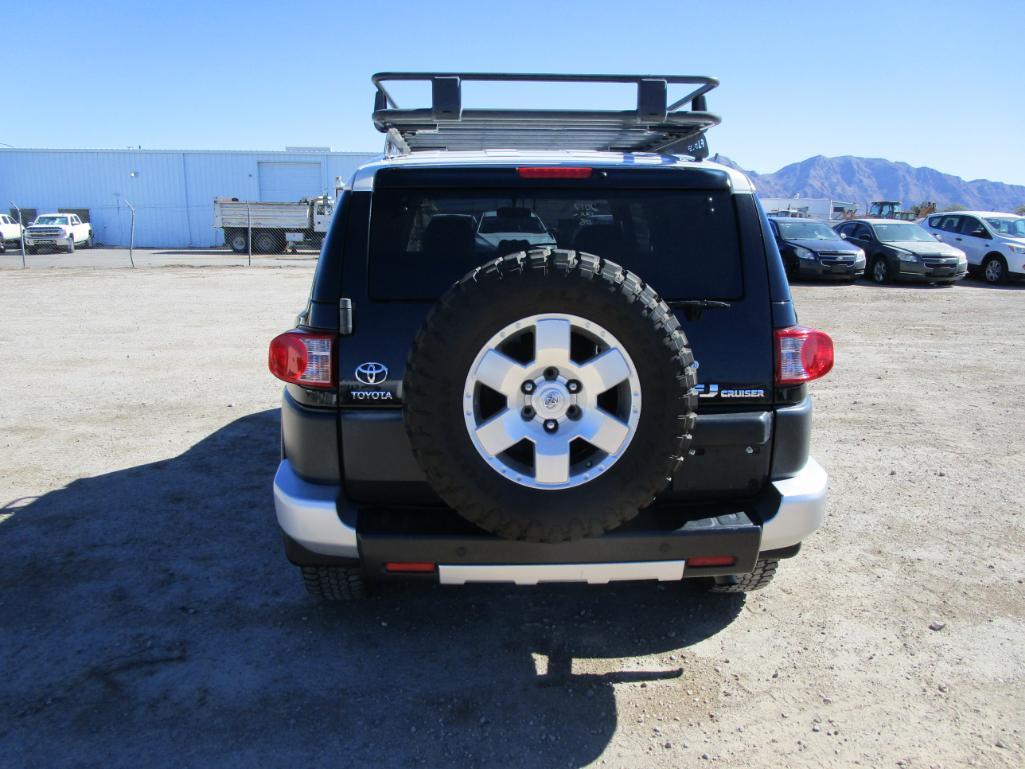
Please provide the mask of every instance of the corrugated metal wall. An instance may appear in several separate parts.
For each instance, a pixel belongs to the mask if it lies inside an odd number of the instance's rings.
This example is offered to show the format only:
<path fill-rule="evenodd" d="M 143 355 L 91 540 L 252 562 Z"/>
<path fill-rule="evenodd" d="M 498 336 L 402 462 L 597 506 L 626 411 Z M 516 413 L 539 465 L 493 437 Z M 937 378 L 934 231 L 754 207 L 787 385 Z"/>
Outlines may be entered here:
<path fill-rule="evenodd" d="M 315 194 L 334 194 L 336 176 L 347 181 L 357 167 L 377 156 L 372 153 L 303 153 L 223 151 L 99 150 L 26 150 L 0 149 L 0 208 L 6 211 L 11 200 L 22 208 L 34 208 L 40 213 L 66 208 L 88 208 L 96 239 L 104 245 L 128 245 L 130 214 L 123 201 L 128 200 L 136 207 L 136 245 L 142 247 L 208 247 L 222 244 L 221 232 L 213 228 L 213 198 L 223 196 L 255 201 L 261 199 L 261 164 L 305 164 L 304 186 L 312 186 L 310 166 L 319 166 L 320 184 Z M 292 191 L 278 180 L 277 194 Z"/>

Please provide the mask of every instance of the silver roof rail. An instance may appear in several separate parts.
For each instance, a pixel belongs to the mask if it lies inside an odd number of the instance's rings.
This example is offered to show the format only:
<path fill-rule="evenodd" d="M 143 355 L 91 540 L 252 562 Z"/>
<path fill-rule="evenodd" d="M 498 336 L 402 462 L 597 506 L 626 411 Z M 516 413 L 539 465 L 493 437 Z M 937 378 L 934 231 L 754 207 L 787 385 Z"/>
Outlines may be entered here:
<path fill-rule="evenodd" d="M 704 131 L 721 122 L 718 115 L 708 112 L 705 95 L 719 84 L 716 78 L 701 76 L 524 74 L 506 73 L 430 73 L 390 72 L 374 74 L 372 80 L 376 89 L 373 119 L 375 127 L 386 135 L 385 156 L 423 151 L 506 149 L 533 150 L 599 150 L 680 154 L 702 159 L 708 156 L 708 145 Z M 625 83 L 637 86 L 637 106 L 636 110 L 463 109 L 461 87 L 466 81 L 562 83 Z M 400 108 L 384 83 L 399 81 L 430 82 L 432 98 L 430 107 Z M 667 102 L 669 85 L 687 84 L 692 89 L 671 103 Z"/>

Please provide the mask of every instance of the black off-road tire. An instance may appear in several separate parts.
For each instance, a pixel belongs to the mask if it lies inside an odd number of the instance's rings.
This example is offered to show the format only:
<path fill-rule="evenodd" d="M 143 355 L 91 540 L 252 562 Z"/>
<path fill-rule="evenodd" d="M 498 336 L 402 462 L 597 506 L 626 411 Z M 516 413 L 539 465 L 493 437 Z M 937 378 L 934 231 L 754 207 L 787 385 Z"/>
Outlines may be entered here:
<path fill-rule="evenodd" d="M 310 595 L 326 601 L 344 601 L 360 599 L 367 596 L 367 587 L 362 572 L 357 568 L 351 568 L 335 566 L 300 566 L 303 581 L 307 591 Z"/>
<path fill-rule="evenodd" d="M 450 289 L 433 308 L 417 336 L 408 358 L 404 386 L 406 426 L 416 459 L 436 493 L 460 515 L 484 529 L 507 539 L 541 542 L 559 542 L 597 536 L 635 517 L 669 482 L 689 447 L 697 403 L 696 368 L 688 343 L 673 312 L 641 278 L 598 256 L 566 250 L 540 249 L 503 256 L 471 271 Z M 536 489 L 503 477 L 484 461 L 469 437 L 463 412 L 463 393 L 470 366 L 488 340 L 506 326 L 524 318 L 549 312 L 572 314 L 598 323 L 622 344 L 634 362 L 643 393 L 643 404 L 634 437 L 614 464 L 594 479 L 568 489 Z"/>
<path fill-rule="evenodd" d="M 744 593 L 762 589 L 769 585 L 776 573 L 779 563 L 779 559 L 766 559 L 757 561 L 753 571 L 749 574 L 737 575 L 729 581 L 713 582 L 708 587 L 709 592 L 718 593 Z"/>

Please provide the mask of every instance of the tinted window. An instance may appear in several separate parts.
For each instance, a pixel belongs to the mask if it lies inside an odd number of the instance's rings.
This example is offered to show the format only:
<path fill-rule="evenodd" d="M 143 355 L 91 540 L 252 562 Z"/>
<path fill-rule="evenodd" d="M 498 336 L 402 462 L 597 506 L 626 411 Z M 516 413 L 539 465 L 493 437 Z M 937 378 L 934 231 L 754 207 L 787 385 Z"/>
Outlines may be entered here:
<path fill-rule="evenodd" d="M 871 233 L 868 227 L 863 224 L 858 223 L 853 226 L 853 237 L 864 240 L 871 240 Z"/>
<path fill-rule="evenodd" d="M 403 190 L 378 189 L 374 194 L 371 227 L 369 286 L 373 299 L 433 300 L 469 270 L 493 258 L 538 245 L 537 229 L 551 233 L 545 240 L 557 246 L 597 254 L 636 272 L 668 299 L 705 298 L 738 299 L 742 293 L 741 263 L 733 202 L 728 192 L 657 190 L 564 190 L 551 189 Z M 523 229 L 504 230 L 502 240 L 478 231 L 486 214 L 511 214 L 516 209 L 515 220 L 529 228 L 530 241 L 516 237 Z"/>
<path fill-rule="evenodd" d="M 961 233 L 977 237 L 988 238 L 989 236 L 985 229 L 977 218 L 965 216 L 962 219 Z"/>
<path fill-rule="evenodd" d="M 938 226 L 942 230 L 950 232 L 958 232 L 960 228 L 961 216 L 948 216 L 950 215 L 941 217 Z"/>
<path fill-rule="evenodd" d="M 479 227 L 479 232 L 488 234 L 503 233 L 514 233 L 543 234 L 545 230 L 541 220 L 531 214 L 530 210 L 511 208 L 500 211 L 496 214 L 487 214 L 481 220 Z M 521 216 L 519 212 L 524 212 Z"/>

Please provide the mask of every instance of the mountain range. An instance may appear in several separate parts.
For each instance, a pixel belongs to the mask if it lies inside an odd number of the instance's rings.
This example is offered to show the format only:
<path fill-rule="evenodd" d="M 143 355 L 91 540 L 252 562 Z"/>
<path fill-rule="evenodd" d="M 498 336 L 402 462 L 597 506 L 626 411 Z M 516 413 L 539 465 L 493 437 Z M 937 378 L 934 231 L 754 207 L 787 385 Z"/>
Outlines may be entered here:
<path fill-rule="evenodd" d="M 1025 186 L 1006 184 L 982 179 L 970 181 L 926 167 L 915 167 L 905 163 L 876 158 L 849 156 L 833 157 L 817 156 L 788 165 L 773 173 L 761 174 L 745 170 L 730 158 L 718 154 L 713 160 L 744 171 L 750 176 L 761 197 L 795 197 L 828 198 L 857 204 L 860 212 L 865 212 L 871 200 L 900 200 L 906 208 L 925 201 L 936 202 L 939 211 L 949 207 L 962 207 L 966 209 L 1014 212 L 1025 204 Z"/>

